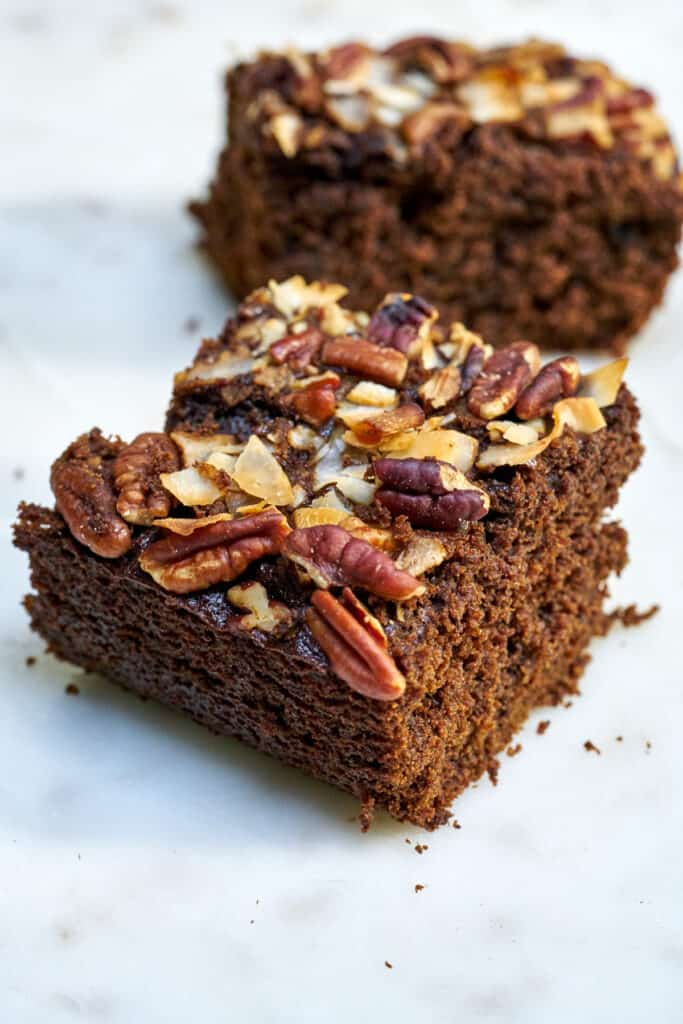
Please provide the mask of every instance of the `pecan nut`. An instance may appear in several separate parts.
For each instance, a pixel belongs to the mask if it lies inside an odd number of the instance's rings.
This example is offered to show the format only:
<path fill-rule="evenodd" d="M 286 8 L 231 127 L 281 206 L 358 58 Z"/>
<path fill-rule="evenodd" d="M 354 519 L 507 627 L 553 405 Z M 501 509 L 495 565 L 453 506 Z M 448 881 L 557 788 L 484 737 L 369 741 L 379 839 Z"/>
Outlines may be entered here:
<path fill-rule="evenodd" d="M 154 520 L 168 515 L 171 505 L 171 497 L 161 484 L 160 473 L 173 473 L 180 465 L 179 452 L 168 434 L 147 432 L 139 435 L 117 455 L 113 468 L 114 485 L 118 494 L 116 509 L 125 521 L 137 525 L 150 525 Z"/>
<path fill-rule="evenodd" d="M 240 618 L 239 628 L 245 630 L 257 629 L 263 632 L 272 633 L 276 631 L 280 632 L 291 627 L 293 620 L 292 612 L 282 602 L 270 599 L 266 589 L 262 584 L 256 581 L 237 583 L 227 591 L 228 600 L 236 607 L 247 612 Z"/>
<path fill-rule="evenodd" d="M 298 334 L 288 334 L 274 343 L 269 350 L 271 356 L 279 364 L 285 363 L 295 370 L 302 370 L 313 361 L 320 349 L 323 339 L 323 333 L 316 327 L 310 327 Z"/>
<path fill-rule="evenodd" d="M 482 370 L 487 357 L 484 346 L 472 345 L 469 350 L 462 365 L 461 372 L 460 394 L 465 396 L 472 386 L 472 385 Z"/>
<path fill-rule="evenodd" d="M 284 515 L 273 509 L 232 520 L 227 519 L 213 522 L 203 527 L 199 519 L 196 527 L 190 534 L 168 533 L 161 539 L 149 545 L 141 556 L 139 564 L 163 588 L 174 593 L 186 593 L 201 590 L 220 582 L 229 582 L 241 575 L 252 562 L 263 557 L 279 553 L 283 541 L 289 531 Z"/>
<path fill-rule="evenodd" d="M 367 622 L 358 613 L 365 610 L 346 587 L 340 601 L 326 590 L 317 590 L 312 597 L 312 607 L 306 611 L 306 621 L 314 638 L 328 659 L 331 670 L 357 692 L 372 699 L 383 700 L 395 700 L 405 693 L 406 680 L 386 648 L 386 638 L 378 635 L 375 627 L 368 628 Z M 376 621 L 367 613 L 370 620 Z"/>
<path fill-rule="evenodd" d="M 451 134 L 456 133 L 460 135 L 470 126 L 471 120 L 462 107 L 454 103 L 445 101 L 426 102 L 421 108 L 405 117 L 401 125 L 401 131 L 406 142 L 411 145 L 420 146 L 437 136 L 442 130 L 447 128 Z"/>
<path fill-rule="evenodd" d="M 403 67 L 414 67 L 422 69 L 436 82 L 444 85 L 457 83 L 468 77 L 474 66 L 474 52 L 464 44 L 445 40 L 435 36 L 421 35 L 400 40 L 384 51 L 386 55 L 398 59 Z"/>
<path fill-rule="evenodd" d="M 425 415 L 421 407 L 413 403 L 407 403 L 394 410 L 385 411 L 373 417 L 359 421 L 353 425 L 353 434 L 362 444 L 369 445 L 377 444 L 389 437 L 407 430 L 411 430 L 421 426 L 425 420 Z"/>
<path fill-rule="evenodd" d="M 548 414 L 556 400 L 569 397 L 576 393 L 580 380 L 580 369 L 577 360 L 569 355 L 547 363 L 521 394 L 514 408 L 515 413 L 520 419 L 528 420 Z"/>
<path fill-rule="evenodd" d="M 436 312 L 433 306 L 417 295 L 395 293 L 387 296 L 383 303 L 374 313 L 368 326 L 367 333 L 369 341 L 380 346 L 393 348 L 406 355 L 420 335 L 424 327 L 436 318 Z"/>
<path fill-rule="evenodd" d="M 292 394 L 285 396 L 282 400 L 285 407 L 291 407 L 298 417 L 313 426 L 318 427 L 333 416 L 336 408 L 336 391 L 340 382 L 339 377 L 322 377 L 322 378 L 299 390 Z"/>
<path fill-rule="evenodd" d="M 132 540 L 130 528 L 116 511 L 115 496 L 110 478 L 112 457 L 119 451 L 119 445 L 107 441 L 96 428 L 73 442 L 52 466 L 50 481 L 58 509 L 75 539 L 103 558 L 119 558 L 131 548 Z"/>
<path fill-rule="evenodd" d="M 356 538 L 339 526 L 328 524 L 295 529 L 285 539 L 282 546 L 282 554 L 306 571 L 318 587 L 326 589 L 332 586 L 357 586 L 387 600 L 402 601 L 421 595 L 425 590 L 425 586 L 408 574 L 398 569 L 390 557 L 364 540 Z"/>
<path fill-rule="evenodd" d="M 323 347 L 322 358 L 326 364 L 345 368 L 362 377 L 393 387 L 400 385 L 406 374 L 408 363 L 406 356 L 394 348 L 383 347 L 364 339 L 348 337 L 327 341 Z"/>
<path fill-rule="evenodd" d="M 540 369 L 540 354 L 537 346 L 529 342 L 519 341 L 505 347 L 493 353 L 485 363 L 482 370 L 474 382 L 468 396 L 468 408 L 475 415 L 483 419 L 495 419 L 512 409 L 520 395 Z"/>
<path fill-rule="evenodd" d="M 485 516 L 491 504 L 487 493 L 473 484 L 459 471 L 449 464 L 434 460 L 384 458 L 374 462 L 374 472 L 383 485 L 376 492 L 376 499 L 395 516 L 405 515 L 413 526 L 444 530 L 457 529 L 463 520 L 476 520 Z"/>

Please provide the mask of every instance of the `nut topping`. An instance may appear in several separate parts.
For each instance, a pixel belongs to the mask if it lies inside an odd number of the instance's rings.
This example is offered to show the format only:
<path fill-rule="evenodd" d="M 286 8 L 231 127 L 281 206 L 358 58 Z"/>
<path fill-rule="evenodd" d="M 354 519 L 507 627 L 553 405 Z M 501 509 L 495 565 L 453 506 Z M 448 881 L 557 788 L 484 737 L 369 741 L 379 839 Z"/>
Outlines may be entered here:
<path fill-rule="evenodd" d="M 349 590 L 344 589 L 341 602 L 324 590 L 317 590 L 312 597 L 312 607 L 307 610 L 306 621 L 313 636 L 329 660 L 331 670 L 357 692 L 369 698 L 380 700 L 392 700 L 402 696 L 405 690 L 405 679 L 383 643 L 378 637 L 374 628 L 370 629 L 357 619 L 357 603 Z"/>
<path fill-rule="evenodd" d="M 457 529 L 463 520 L 478 520 L 487 513 L 490 503 L 488 494 L 473 484 L 459 471 L 447 463 L 409 458 L 400 460 L 394 459 L 379 459 L 374 464 L 375 473 L 383 485 L 376 493 L 376 497 L 394 516 L 405 515 L 414 526 L 444 530 Z"/>
<path fill-rule="evenodd" d="M 323 339 L 323 333 L 316 327 L 310 327 L 300 333 L 286 335 L 271 346 L 269 350 L 271 356 L 279 364 L 286 363 L 295 370 L 302 370 L 313 361 L 321 346 Z"/>
<path fill-rule="evenodd" d="M 155 519 L 168 515 L 171 505 L 171 497 L 161 484 L 160 473 L 171 473 L 178 469 L 180 460 L 178 450 L 168 435 L 163 433 L 142 433 L 119 453 L 114 462 L 113 469 L 114 484 L 118 494 L 116 509 L 123 519 L 130 523 L 138 525 L 149 525 Z"/>
<path fill-rule="evenodd" d="M 395 293 L 387 295 L 383 303 L 372 316 L 368 328 L 368 339 L 375 344 L 393 348 L 405 354 L 409 352 L 416 342 L 420 340 L 425 330 L 436 318 L 436 309 L 419 296 Z"/>
<path fill-rule="evenodd" d="M 95 429 L 75 440 L 53 464 L 50 480 L 57 508 L 75 539 L 103 558 L 118 558 L 130 549 L 132 542 L 130 528 L 116 511 L 114 492 L 109 479 L 107 459 L 116 449 Z"/>
<path fill-rule="evenodd" d="M 518 398 L 540 368 L 540 354 L 537 346 L 531 343 L 520 341 L 494 352 L 486 362 L 481 372 L 474 382 L 468 397 L 468 408 L 473 414 L 485 419 L 496 419 L 513 408 Z"/>
<path fill-rule="evenodd" d="M 534 379 L 521 394 L 514 408 L 516 415 L 523 420 L 529 420 L 539 416 L 543 416 L 550 412 L 555 402 L 560 399 L 569 397 L 576 393 L 579 382 L 580 372 L 577 360 L 569 355 L 554 360 L 545 365 Z"/>
<path fill-rule="evenodd" d="M 275 509 L 233 520 L 215 521 L 206 526 L 200 526 L 188 535 L 168 533 L 160 540 L 149 545 L 141 556 L 139 564 L 163 589 L 180 594 L 201 590 L 220 582 L 228 582 L 238 577 L 255 560 L 278 553 L 289 529 L 283 515 Z"/>
<path fill-rule="evenodd" d="M 293 622 L 293 615 L 286 605 L 279 601 L 270 600 L 265 587 L 260 582 L 252 581 L 238 584 L 228 589 L 227 594 L 228 599 L 235 607 L 245 610 L 248 614 L 242 616 L 239 622 L 239 628 L 247 630 L 257 629 L 263 632 L 271 633 L 277 630 L 281 631 L 291 626 Z"/>
<path fill-rule="evenodd" d="M 412 403 L 407 403 L 394 410 L 386 411 L 372 417 L 358 421 L 353 426 L 353 434 L 363 445 L 376 445 L 392 435 L 419 427 L 424 423 L 425 417 L 423 410 L 417 405 Z"/>
<path fill-rule="evenodd" d="M 408 574 L 397 569 L 391 558 L 363 540 L 355 538 L 341 527 L 334 525 L 322 525 L 292 530 L 283 543 L 282 554 L 306 571 L 317 586 L 326 589 L 331 586 L 358 586 L 387 600 L 402 601 L 421 595 L 425 590 L 424 586 Z"/>
<path fill-rule="evenodd" d="M 419 396 L 433 409 L 441 409 L 457 398 L 460 393 L 462 380 L 461 370 L 454 361 L 432 375 L 419 389 Z"/>
<path fill-rule="evenodd" d="M 404 379 L 408 364 L 406 355 L 392 348 L 382 347 L 364 339 L 342 338 L 325 342 L 322 352 L 322 359 L 326 364 L 345 368 L 358 375 L 391 387 L 397 387 Z"/>
<path fill-rule="evenodd" d="M 335 392 L 339 385 L 340 381 L 336 375 L 329 375 L 311 383 L 306 387 L 284 397 L 283 402 L 286 406 L 290 406 L 298 416 L 306 422 L 314 426 L 320 426 L 334 415 L 336 406 L 336 397 Z"/>

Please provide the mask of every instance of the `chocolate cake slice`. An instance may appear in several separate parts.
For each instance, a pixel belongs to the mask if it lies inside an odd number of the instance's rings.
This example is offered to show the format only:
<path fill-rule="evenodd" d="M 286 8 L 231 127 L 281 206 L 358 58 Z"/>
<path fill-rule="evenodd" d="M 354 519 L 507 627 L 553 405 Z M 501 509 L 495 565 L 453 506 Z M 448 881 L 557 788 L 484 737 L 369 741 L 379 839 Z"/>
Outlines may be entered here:
<path fill-rule="evenodd" d="M 660 301 L 677 256 L 683 209 L 677 158 L 669 133 L 649 92 L 622 79 L 601 62 L 574 58 L 557 44 L 535 41 L 518 46 L 479 50 L 465 44 L 422 36 L 400 41 L 383 52 L 355 42 L 318 53 L 265 53 L 232 69 L 225 79 L 229 98 L 228 138 L 206 199 L 190 206 L 201 225 L 203 246 L 228 284 L 241 297 L 265 280 L 294 274 L 346 282 L 357 308 L 370 308 L 391 288 L 425 295 L 448 319 L 459 319 L 498 346 L 523 337 L 556 350 L 610 348 L 618 354 Z"/>
<path fill-rule="evenodd" d="M 218 733 L 235 737 L 358 796 L 366 825 L 376 805 L 427 829 L 446 822 L 453 797 L 488 769 L 532 708 L 575 693 L 592 636 L 606 632 L 606 580 L 626 562 L 626 533 L 604 517 L 641 455 L 636 402 L 622 381 L 625 359 L 583 376 L 571 355 L 542 365 L 535 345 L 521 341 L 496 351 L 460 323 L 442 326 L 432 305 L 412 294 L 390 294 L 371 316 L 342 307 L 344 288 L 292 279 L 252 293 L 218 339 L 204 342 L 192 366 L 178 374 L 165 432 L 144 433 L 128 444 L 92 430 L 72 443 L 51 469 L 56 509 L 23 505 L 16 528 L 16 544 L 29 554 L 33 592 L 25 599 L 32 623 L 56 655 L 184 712 Z"/>

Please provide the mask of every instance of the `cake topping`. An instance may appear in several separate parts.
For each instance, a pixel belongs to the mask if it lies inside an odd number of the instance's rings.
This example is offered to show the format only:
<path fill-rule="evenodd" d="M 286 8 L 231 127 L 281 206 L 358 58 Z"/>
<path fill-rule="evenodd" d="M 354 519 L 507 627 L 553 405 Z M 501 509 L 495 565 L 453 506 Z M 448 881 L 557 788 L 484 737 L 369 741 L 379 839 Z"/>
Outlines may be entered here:
<path fill-rule="evenodd" d="M 558 141 L 607 149 L 621 147 L 634 151 L 663 180 L 671 179 L 677 171 L 675 152 L 665 123 L 657 112 L 652 94 L 618 77 L 601 61 L 572 59 L 560 45 L 533 40 L 520 45 L 484 50 L 430 36 L 418 36 L 399 41 L 381 53 L 361 43 L 346 44 L 322 53 L 305 55 L 290 49 L 285 55 L 291 67 L 293 81 L 281 74 L 278 86 L 269 83 L 251 102 L 249 113 L 286 159 L 338 141 L 339 128 L 353 135 L 368 135 L 376 152 L 380 144 L 391 159 L 401 162 L 407 158 L 405 143 L 417 154 L 447 130 L 451 139 L 488 123 L 505 124 L 551 143 Z M 263 54 L 261 60 L 282 60 L 282 54 Z"/>
<path fill-rule="evenodd" d="M 262 559 L 280 558 L 277 573 L 292 574 L 319 593 L 353 587 L 389 603 L 419 599 L 430 585 L 429 575 L 454 556 L 460 537 L 486 517 L 505 474 L 496 475 L 500 467 L 523 467 L 539 457 L 568 428 L 580 437 L 606 427 L 600 408 L 615 403 L 627 361 L 622 358 L 581 378 L 576 360 L 565 356 L 541 367 L 537 347 L 523 340 L 496 351 L 459 323 L 444 331 L 429 303 L 411 295 L 388 296 L 371 317 L 339 306 L 343 288 L 293 279 L 258 290 L 248 297 L 220 340 L 204 342 L 194 366 L 176 377 L 176 401 L 210 398 L 208 426 L 140 435 L 129 445 L 106 442 L 95 430 L 77 441 L 56 461 L 51 478 L 58 508 L 75 538 L 103 557 L 121 557 L 135 544 L 140 567 L 162 588 L 181 595 L 239 580 L 227 593 L 228 602 L 244 613 L 236 624 L 240 629 L 286 632 L 303 618 L 270 599 L 259 576 Z M 318 596 L 307 622 L 336 673 L 365 693 L 376 661 L 387 681 L 381 693 L 396 693 L 400 673 L 383 645 L 377 656 L 378 633 L 350 591 L 342 601 Z M 362 629 L 367 656 L 348 652 L 347 615 Z M 239 364 L 239 379 L 230 375 Z"/>

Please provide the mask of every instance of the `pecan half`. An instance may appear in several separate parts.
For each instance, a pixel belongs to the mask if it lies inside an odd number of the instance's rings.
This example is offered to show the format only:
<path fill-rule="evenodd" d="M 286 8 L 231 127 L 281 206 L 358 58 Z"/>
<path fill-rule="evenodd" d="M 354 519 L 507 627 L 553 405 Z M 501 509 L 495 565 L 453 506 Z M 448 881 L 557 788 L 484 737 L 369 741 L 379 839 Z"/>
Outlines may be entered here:
<path fill-rule="evenodd" d="M 141 433 L 117 455 L 113 468 L 114 485 L 118 494 L 116 505 L 117 511 L 127 522 L 139 525 L 149 525 L 156 519 L 167 516 L 171 507 L 171 497 L 161 484 L 160 473 L 172 473 L 180 467 L 179 451 L 167 433 Z"/>
<path fill-rule="evenodd" d="M 419 427 L 425 422 L 425 415 L 421 407 L 413 403 L 407 403 L 394 410 L 390 410 L 370 418 L 359 421 L 353 425 L 353 433 L 362 444 L 372 445 L 380 443 L 389 436 Z"/>
<path fill-rule="evenodd" d="M 460 394 L 465 395 L 470 389 L 483 368 L 486 358 L 486 349 L 482 346 L 472 345 L 467 354 L 461 369 L 461 375 Z"/>
<path fill-rule="evenodd" d="M 552 408 L 555 401 L 574 395 L 578 388 L 580 380 L 580 369 L 577 360 L 570 356 L 564 356 L 550 362 L 543 367 L 533 381 L 525 389 L 520 396 L 513 410 L 520 419 L 527 420 L 547 414 Z"/>
<path fill-rule="evenodd" d="M 297 371 L 303 369 L 312 362 L 319 351 L 323 340 L 323 333 L 316 327 L 310 327 L 298 334 L 289 334 L 274 343 L 269 350 L 271 356 L 279 364 L 285 363 Z"/>
<path fill-rule="evenodd" d="M 387 296 L 383 303 L 374 313 L 367 328 L 368 339 L 375 344 L 385 347 L 390 347 L 406 354 L 418 337 L 423 326 L 436 318 L 436 309 L 418 295 L 394 293 Z"/>
<path fill-rule="evenodd" d="M 491 503 L 487 493 L 474 485 L 459 471 L 449 464 L 434 460 L 384 458 L 374 461 L 374 472 L 383 485 L 376 492 L 376 499 L 395 516 L 405 515 L 414 526 L 445 530 L 457 529 L 463 520 L 476 520 L 485 516 Z"/>
<path fill-rule="evenodd" d="M 341 527 L 332 524 L 296 529 L 289 534 L 282 545 L 282 554 L 301 567 L 308 573 L 318 587 L 325 589 L 331 586 L 358 586 L 386 600 L 401 601 L 424 594 L 425 587 L 407 573 L 398 570 L 390 557 L 363 540 L 354 537 Z"/>
<path fill-rule="evenodd" d="M 349 337 L 326 341 L 322 351 L 322 359 L 326 364 L 345 368 L 362 377 L 395 387 L 402 383 L 406 373 L 408 364 L 406 356 L 397 350 L 380 346 L 366 340 Z"/>
<path fill-rule="evenodd" d="M 540 369 L 540 355 L 537 346 L 529 342 L 519 341 L 497 351 L 490 356 L 469 392 L 468 407 L 473 414 L 485 419 L 496 419 L 513 408 L 519 396 Z"/>
<path fill-rule="evenodd" d="M 416 67 L 422 69 L 436 82 L 443 84 L 452 84 L 461 81 L 469 76 L 474 66 L 474 52 L 464 44 L 445 40 L 430 35 L 422 35 L 407 38 L 397 42 L 384 51 L 385 55 L 398 59 L 404 67 Z"/>
<path fill-rule="evenodd" d="M 283 541 L 289 530 L 284 516 L 276 510 L 269 510 L 238 519 L 215 521 L 204 527 L 200 526 L 188 535 L 169 533 L 160 540 L 149 545 L 142 555 L 139 564 L 163 588 L 174 593 L 186 593 L 207 588 L 219 582 L 228 582 L 240 576 L 252 562 L 265 556 L 279 553 Z"/>
<path fill-rule="evenodd" d="M 405 692 L 406 681 L 386 647 L 386 642 L 378 637 L 374 628 L 370 629 L 358 617 L 358 602 L 346 587 L 340 601 L 324 590 L 317 590 L 312 597 L 312 607 L 306 611 L 306 620 L 313 637 L 327 657 L 331 670 L 357 692 L 369 698 L 380 700 L 395 700 Z"/>
<path fill-rule="evenodd" d="M 75 539 L 103 558 L 119 558 L 131 548 L 132 540 L 130 528 L 118 514 L 115 505 L 115 494 L 110 482 L 111 457 L 117 450 L 115 445 L 107 441 L 96 428 L 86 434 L 82 435 L 68 447 L 52 466 L 50 481 L 58 509 Z"/>
<path fill-rule="evenodd" d="M 320 380 L 312 382 L 310 385 L 284 397 L 282 401 L 285 406 L 290 406 L 301 419 L 314 426 L 320 426 L 334 414 L 336 407 L 336 397 L 335 393 L 340 383 L 340 378 L 332 376 L 328 377 L 323 376 Z"/>

